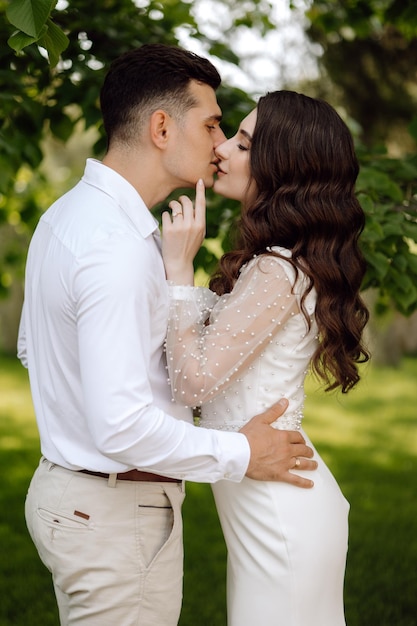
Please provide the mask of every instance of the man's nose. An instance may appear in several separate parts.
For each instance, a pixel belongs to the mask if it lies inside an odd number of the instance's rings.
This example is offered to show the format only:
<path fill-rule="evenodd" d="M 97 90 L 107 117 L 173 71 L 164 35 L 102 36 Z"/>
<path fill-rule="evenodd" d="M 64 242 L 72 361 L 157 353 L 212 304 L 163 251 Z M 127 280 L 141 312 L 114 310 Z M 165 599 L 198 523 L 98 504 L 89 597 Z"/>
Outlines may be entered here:
<path fill-rule="evenodd" d="M 214 148 L 217 148 L 217 146 L 226 141 L 226 137 L 223 131 L 220 127 L 217 127 L 214 138 Z"/>

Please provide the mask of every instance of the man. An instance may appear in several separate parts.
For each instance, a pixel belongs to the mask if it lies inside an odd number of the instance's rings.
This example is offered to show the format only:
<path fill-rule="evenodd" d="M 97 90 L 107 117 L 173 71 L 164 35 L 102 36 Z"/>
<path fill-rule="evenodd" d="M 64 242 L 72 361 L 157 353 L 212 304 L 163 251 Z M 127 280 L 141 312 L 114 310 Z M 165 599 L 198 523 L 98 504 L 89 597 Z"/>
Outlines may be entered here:
<path fill-rule="evenodd" d="M 181 506 L 184 495 L 183 480 L 211 482 L 221 479 L 241 480 L 244 474 L 255 479 L 283 480 L 307 488 L 313 483 L 288 471 L 293 468 L 315 469 L 312 453 L 299 433 L 280 432 L 268 427 L 285 410 L 285 403 L 256 418 L 237 434 L 202 430 L 193 427 L 189 410 L 172 402 L 164 360 L 163 345 L 167 326 L 168 298 L 156 222 L 149 209 L 178 187 L 192 187 L 200 177 L 209 186 L 217 169 L 214 148 L 225 138 L 220 128 L 221 112 L 214 93 L 221 80 L 215 68 L 206 60 L 178 48 L 154 44 L 135 49 L 115 61 L 106 77 L 101 94 L 101 108 L 109 146 L 103 162 L 88 160 L 83 179 L 44 214 L 33 237 L 28 254 L 25 297 L 19 340 L 19 358 L 28 367 L 43 456 L 31 483 L 26 505 L 27 525 L 44 564 L 51 570 L 62 624 L 124 626 L 136 624 L 161 626 L 178 624 L 182 590 L 182 543 Z"/>

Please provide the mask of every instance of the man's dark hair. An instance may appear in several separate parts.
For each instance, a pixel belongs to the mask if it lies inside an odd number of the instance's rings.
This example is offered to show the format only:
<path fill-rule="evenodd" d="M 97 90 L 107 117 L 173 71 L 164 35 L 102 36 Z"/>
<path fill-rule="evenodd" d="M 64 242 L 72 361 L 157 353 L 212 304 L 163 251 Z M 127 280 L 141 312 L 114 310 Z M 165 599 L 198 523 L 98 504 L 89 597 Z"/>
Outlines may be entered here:
<path fill-rule="evenodd" d="M 219 73 L 210 61 L 182 48 L 161 44 L 146 44 L 122 55 L 112 63 L 104 81 L 100 96 L 100 100 L 104 126 L 109 144 L 113 141 L 129 143 L 131 139 L 139 134 L 144 121 L 155 110 L 162 108 L 178 120 L 196 103 L 188 88 L 190 81 L 206 84 L 216 90 L 220 84 L 221 80 Z"/>

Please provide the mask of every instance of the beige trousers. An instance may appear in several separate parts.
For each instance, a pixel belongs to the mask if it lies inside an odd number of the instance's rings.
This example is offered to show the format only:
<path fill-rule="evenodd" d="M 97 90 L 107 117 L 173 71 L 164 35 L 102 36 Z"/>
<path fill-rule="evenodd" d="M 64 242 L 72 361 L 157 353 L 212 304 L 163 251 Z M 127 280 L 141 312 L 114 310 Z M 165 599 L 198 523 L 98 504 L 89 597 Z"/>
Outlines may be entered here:
<path fill-rule="evenodd" d="M 61 626 L 176 626 L 180 615 L 182 597 L 183 555 L 181 508 L 185 493 L 183 483 L 117 481 L 112 487 L 106 479 L 64 469 L 42 459 L 32 479 L 26 501 L 26 522 L 41 559 L 52 575 L 59 610 Z"/>

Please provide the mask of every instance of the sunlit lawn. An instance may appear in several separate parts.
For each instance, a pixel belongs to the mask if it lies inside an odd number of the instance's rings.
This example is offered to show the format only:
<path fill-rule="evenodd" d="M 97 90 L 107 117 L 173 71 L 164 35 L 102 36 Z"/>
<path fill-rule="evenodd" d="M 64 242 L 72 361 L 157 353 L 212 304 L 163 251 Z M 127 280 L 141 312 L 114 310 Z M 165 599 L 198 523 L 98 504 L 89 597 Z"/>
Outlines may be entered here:
<path fill-rule="evenodd" d="M 350 544 L 346 582 L 346 610 L 348 626 L 417 626 L 417 359 L 406 358 L 399 369 L 373 367 L 364 372 L 364 379 L 359 388 L 346 397 L 324 395 L 314 391 L 316 385 L 310 380 L 305 422 L 306 430 L 331 467 L 351 505 L 350 522 Z M 40 562 L 26 531 L 23 514 L 24 498 L 28 483 L 39 456 L 37 434 L 25 372 L 15 360 L 0 357 L 0 548 L 0 626 L 59 626 L 49 575 Z M 225 549 L 214 510 L 209 486 L 188 484 L 184 515 L 186 549 L 184 603 L 180 626 L 225 626 L 224 576 L 225 572 Z"/>

